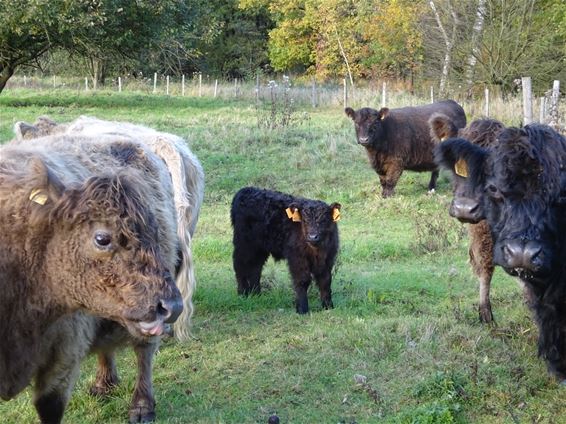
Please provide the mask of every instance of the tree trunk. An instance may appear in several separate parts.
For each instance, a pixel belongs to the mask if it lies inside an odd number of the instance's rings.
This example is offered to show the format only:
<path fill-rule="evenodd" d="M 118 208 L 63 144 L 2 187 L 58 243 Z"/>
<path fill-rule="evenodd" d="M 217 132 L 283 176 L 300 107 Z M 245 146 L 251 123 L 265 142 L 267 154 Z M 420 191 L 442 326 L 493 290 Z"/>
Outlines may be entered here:
<path fill-rule="evenodd" d="M 468 96 L 470 96 L 473 82 L 475 66 L 477 62 L 477 58 L 480 52 L 480 46 L 483 30 L 484 20 L 486 12 L 486 0 L 478 0 L 478 4 L 476 14 L 476 19 L 473 27 L 472 38 L 472 49 L 467 62 L 466 81 Z"/>
<path fill-rule="evenodd" d="M 454 46 L 458 21 L 457 17 L 454 10 L 448 2 L 448 5 L 453 21 L 451 38 L 449 37 L 442 23 L 440 16 L 433 0 L 429 0 L 429 4 L 433 12 L 439 29 L 446 45 L 446 49 L 441 73 L 439 93 L 442 98 L 446 95 L 446 86 L 450 67 L 452 60 L 452 51 Z"/>
<path fill-rule="evenodd" d="M 14 73 L 16 68 L 13 66 L 0 65 L 0 93 L 2 92 L 6 85 L 8 80 L 11 78 Z"/>

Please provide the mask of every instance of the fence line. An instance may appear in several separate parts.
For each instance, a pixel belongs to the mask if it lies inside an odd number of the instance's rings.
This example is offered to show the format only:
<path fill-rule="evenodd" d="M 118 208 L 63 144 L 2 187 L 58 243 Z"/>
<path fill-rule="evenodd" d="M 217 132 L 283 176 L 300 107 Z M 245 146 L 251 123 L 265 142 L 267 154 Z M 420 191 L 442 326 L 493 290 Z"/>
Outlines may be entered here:
<path fill-rule="evenodd" d="M 8 80 L 6 91 L 21 88 L 32 90 L 49 90 L 68 89 L 91 94 L 96 91 L 139 92 L 158 95 L 219 98 L 248 100 L 256 105 L 271 101 L 270 81 L 263 81 L 258 73 L 251 82 L 240 79 L 221 82 L 201 73 L 177 77 L 155 73 L 149 77 L 120 76 L 114 79 L 108 79 L 103 88 L 97 88 L 93 81 L 89 84 L 89 77 L 41 77 L 30 75 L 17 75 Z M 288 89 L 289 97 L 298 105 L 309 105 L 314 108 L 319 106 L 360 107 L 399 107 L 426 103 L 435 100 L 434 86 L 425 84 L 415 96 L 402 88 L 395 88 L 395 82 L 384 81 L 371 81 L 356 85 L 354 98 L 354 86 L 348 87 L 348 82 L 342 79 L 337 83 L 319 84 L 314 78 L 303 84 L 293 82 Z M 522 80 L 523 99 L 516 96 L 504 100 L 499 96 L 490 93 L 489 88 L 485 86 L 483 99 L 469 100 L 466 93 L 455 92 L 451 97 L 463 105 L 470 119 L 482 116 L 493 116 L 510 125 L 519 125 L 534 121 L 537 115 L 539 121 L 563 130 L 566 123 L 565 101 L 560 102 L 559 81 L 555 81 L 553 86 L 534 104 L 529 78 L 525 76 Z"/>

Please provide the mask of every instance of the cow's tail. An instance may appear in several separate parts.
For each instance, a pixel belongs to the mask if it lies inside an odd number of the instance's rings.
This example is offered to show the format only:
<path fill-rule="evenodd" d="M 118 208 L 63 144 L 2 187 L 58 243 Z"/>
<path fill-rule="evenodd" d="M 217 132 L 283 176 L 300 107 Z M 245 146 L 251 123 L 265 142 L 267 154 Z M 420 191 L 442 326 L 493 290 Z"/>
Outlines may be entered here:
<path fill-rule="evenodd" d="M 181 146 L 177 147 L 172 140 L 160 138 L 156 142 L 156 152 L 165 162 L 171 175 L 174 193 L 174 199 L 177 215 L 177 231 L 181 263 L 176 278 L 176 284 L 182 296 L 184 305 L 183 311 L 173 326 L 174 334 L 178 340 L 187 340 L 190 336 L 190 327 L 192 314 L 194 309 L 192 299 L 196 286 L 196 281 L 192 256 L 192 238 L 202 200 L 204 185 L 204 178 L 200 164 L 197 160 L 195 167 L 198 165 L 199 173 L 187 167 L 181 152 Z M 200 188 L 201 192 L 193 191 L 194 187 Z M 201 180 L 197 182 L 192 181 L 194 177 Z"/>

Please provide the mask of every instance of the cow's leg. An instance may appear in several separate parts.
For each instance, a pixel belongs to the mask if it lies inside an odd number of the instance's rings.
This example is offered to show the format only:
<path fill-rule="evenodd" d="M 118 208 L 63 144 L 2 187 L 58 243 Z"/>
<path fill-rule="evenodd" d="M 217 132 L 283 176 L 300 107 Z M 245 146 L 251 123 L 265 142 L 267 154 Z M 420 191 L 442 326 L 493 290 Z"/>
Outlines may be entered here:
<path fill-rule="evenodd" d="M 155 403 L 152 380 L 152 366 L 154 354 L 160 344 L 156 342 L 154 343 L 143 343 L 135 345 L 134 350 L 137 358 L 138 372 L 133 397 L 129 411 L 129 423 L 140 423 L 151 422 L 155 420 Z"/>
<path fill-rule="evenodd" d="M 249 272 L 249 294 L 260 294 L 261 290 L 260 282 L 262 269 L 268 257 L 268 253 L 263 253 L 260 255 L 256 256 L 256 260 L 250 265 Z"/>
<path fill-rule="evenodd" d="M 539 355 L 546 361 L 549 372 L 555 376 L 562 384 L 566 384 L 566 312 L 561 295 L 556 298 L 554 294 L 548 293 L 533 295 L 532 306 L 539 331 L 538 349 Z M 547 297 L 548 295 L 549 299 L 544 301 L 540 300 Z"/>
<path fill-rule="evenodd" d="M 300 314 L 305 314 L 309 311 L 307 291 L 311 281 L 311 273 L 305 258 L 301 256 L 296 255 L 288 259 L 288 264 L 293 283 L 295 294 L 295 298 L 296 312 Z"/>
<path fill-rule="evenodd" d="M 242 253 L 240 249 L 234 251 L 233 260 L 234 269 L 238 286 L 238 294 L 246 296 L 250 294 L 258 294 L 261 292 L 260 281 L 262 269 L 269 255 L 267 252 L 261 251 L 248 252 L 243 253 Z"/>
<path fill-rule="evenodd" d="M 246 256 L 242 252 L 243 249 L 235 248 L 233 254 L 233 265 L 237 282 L 237 291 L 239 295 L 247 295 L 249 292 L 249 286 L 248 279 L 249 269 Z"/>
<path fill-rule="evenodd" d="M 331 272 L 326 270 L 314 276 L 316 281 L 319 288 L 322 307 L 325 309 L 333 308 L 333 304 L 331 296 L 332 295 L 331 290 Z"/>
<path fill-rule="evenodd" d="M 103 396 L 107 395 L 118 385 L 119 381 L 116 365 L 114 351 L 109 351 L 107 352 L 99 352 L 97 356 L 98 362 L 98 367 L 94 384 L 90 387 L 90 394 L 94 396 Z"/>
<path fill-rule="evenodd" d="M 434 193 L 435 191 L 437 180 L 439 176 L 439 170 L 435 170 L 431 172 L 431 176 L 428 187 L 428 192 L 430 193 Z"/>
<path fill-rule="evenodd" d="M 76 346 L 70 345 L 70 338 L 68 344 L 66 339 L 60 344 L 61 350 L 54 346 L 54 351 L 56 351 L 46 363 L 44 367 L 40 368 L 35 378 L 34 397 L 33 402 L 39 417 L 42 424 L 57 424 L 61 422 L 65 408 L 70 398 L 72 389 L 78 377 L 80 369 L 80 361 L 86 353 L 80 340 Z M 73 347 L 77 348 L 75 351 Z"/>
<path fill-rule="evenodd" d="M 471 267 L 474 273 L 478 278 L 479 282 L 479 293 L 480 297 L 479 302 L 479 317 L 481 322 L 488 323 L 493 322 L 493 317 L 490 300 L 490 286 L 494 270 L 493 257 L 493 244 L 489 226 L 485 220 L 477 224 L 470 224 L 468 229 L 470 240 L 469 254 Z"/>
<path fill-rule="evenodd" d="M 399 179 L 403 171 L 402 165 L 396 163 L 388 167 L 386 173 L 385 178 L 385 182 L 383 188 L 382 195 L 384 198 L 394 196 L 394 190 Z"/>

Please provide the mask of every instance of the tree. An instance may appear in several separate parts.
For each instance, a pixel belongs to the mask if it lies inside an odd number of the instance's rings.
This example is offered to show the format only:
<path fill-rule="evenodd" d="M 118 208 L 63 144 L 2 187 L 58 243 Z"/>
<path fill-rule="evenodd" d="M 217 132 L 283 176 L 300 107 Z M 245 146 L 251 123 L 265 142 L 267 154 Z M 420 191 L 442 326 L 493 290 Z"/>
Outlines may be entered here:
<path fill-rule="evenodd" d="M 159 38 L 162 31 L 176 14 L 186 6 L 183 0 L 166 0 L 157 2 L 149 0 L 13 0 L 9 7 L 0 8 L 0 92 L 18 67 L 23 65 L 34 66 L 45 53 L 52 49 L 59 48 L 90 59 L 93 78 L 103 81 L 105 76 L 105 68 L 110 61 L 117 58 L 133 58 Z"/>

